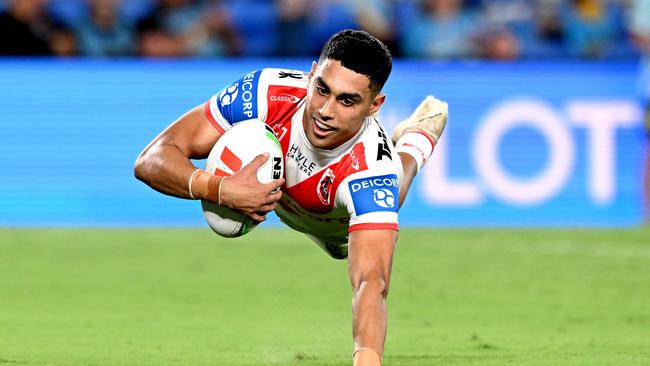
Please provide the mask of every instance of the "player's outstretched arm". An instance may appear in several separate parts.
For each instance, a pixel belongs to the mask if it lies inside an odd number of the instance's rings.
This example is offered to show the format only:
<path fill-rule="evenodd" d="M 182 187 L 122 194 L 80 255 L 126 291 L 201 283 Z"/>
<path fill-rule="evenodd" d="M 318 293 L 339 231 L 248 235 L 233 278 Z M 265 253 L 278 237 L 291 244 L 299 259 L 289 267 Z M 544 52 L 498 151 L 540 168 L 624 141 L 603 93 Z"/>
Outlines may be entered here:
<path fill-rule="evenodd" d="M 351 232 L 349 237 L 348 258 L 349 274 L 353 291 L 353 325 L 354 353 L 354 366 L 377 366 L 381 364 L 387 326 L 386 301 L 389 287 L 393 254 L 397 237 L 397 231 L 391 230 L 360 230 Z"/>
<path fill-rule="evenodd" d="M 241 211 L 256 221 L 264 221 L 265 213 L 274 209 L 276 201 L 280 199 L 281 192 L 271 193 L 283 184 L 283 178 L 266 184 L 260 184 L 256 177 L 257 168 L 263 164 L 267 157 L 260 155 L 249 164 L 222 182 L 222 178 L 197 169 L 190 160 L 206 158 L 214 145 L 221 135 L 211 124 L 204 113 L 204 106 L 197 106 L 181 117 L 162 132 L 140 153 L 135 164 L 134 173 L 137 178 L 159 192 L 176 197 L 204 199 L 236 209 Z"/>

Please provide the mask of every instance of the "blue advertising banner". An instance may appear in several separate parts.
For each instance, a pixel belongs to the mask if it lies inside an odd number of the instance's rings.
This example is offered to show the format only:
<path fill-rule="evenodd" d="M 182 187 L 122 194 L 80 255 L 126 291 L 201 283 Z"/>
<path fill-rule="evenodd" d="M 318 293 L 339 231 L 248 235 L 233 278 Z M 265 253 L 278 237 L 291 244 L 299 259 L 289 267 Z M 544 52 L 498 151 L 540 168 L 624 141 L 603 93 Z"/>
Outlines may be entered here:
<path fill-rule="evenodd" d="M 634 94 L 638 68 L 632 63 L 512 63 L 506 64 L 397 62 L 385 90 L 388 97 L 380 117 L 389 130 L 412 111 L 426 94 L 432 94 L 450 103 L 449 125 L 429 164 L 420 173 L 400 214 L 401 225 L 439 226 L 621 226 L 641 223 L 641 189 L 643 157 L 646 141 L 641 122 L 641 111 Z M 309 70 L 311 60 L 154 61 L 0 61 L 0 226 L 173 226 L 204 225 L 199 203 L 160 195 L 133 178 L 133 161 L 146 144 L 176 118 L 249 72 L 262 67 L 279 67 Z"/>

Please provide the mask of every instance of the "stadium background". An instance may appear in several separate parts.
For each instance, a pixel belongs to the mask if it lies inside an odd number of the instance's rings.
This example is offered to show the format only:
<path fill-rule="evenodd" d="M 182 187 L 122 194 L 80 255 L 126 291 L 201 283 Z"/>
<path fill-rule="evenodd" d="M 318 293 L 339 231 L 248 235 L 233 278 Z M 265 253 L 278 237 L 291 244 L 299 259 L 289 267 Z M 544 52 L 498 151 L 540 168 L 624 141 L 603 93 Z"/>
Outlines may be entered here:
<path fill-rule="evenodd" d="M 345 261 L 333 261 L 301 235 L 282 228 L 275 218 L 241 239 L 224 240 L 211 233 L 202 220 L 198 203 L 157 194 L 133 178 L 132 165 L 139 151 L 170 122 L 248 71 L 269 66 L 306 70 L 329 34 L 346 26 L 368 29 L 388 43 L 396 57 L 381 118 L 389 129 L 408 114 L 427 93 L 449 101 L 451 113 L 448 128 L 429 165 L 421 172 L 399 217 L 402 224 L 389 297 L 390 324 L 384 365 L 646 365 L 650 363 L 650 239 L 644 216 L 644 179 L 649 142 L 644 125 L 649 86 L 650 12 L 648 1 L 402 0 L 225 0 L 221 1 L 151 0 L 0 0 L 0 129 L 0 364 L 88 366 L 93 365 L 350 365 L 350 292 Z M 17 18 L 11 14 L 13 5 L 25 6 Z M 95 5 L 104 9 L 91 16 L 88 10 Z"/>
<path fill-rule="evenodd" d="M 244 73 L 269 66 L 307 70 L 326 36 L 344 27 L 365 27 L 378 32 L 397 56 L 394 71 L 385 89 L 389 98 L 380 115 L 389 129 L 408 115 L 426 93 L 448 101 L 452 109 L 448 129 L 432 161 L 418 179 L 400 218 L 403 225 L 434 226 L 630 226 L 643 222 L 643 172 L 646 143 L 643 126 L 643 88 L 639 61 L 644 50 L 633 31 L 643 28 L 644 5 L 621 1 L 507 1 L 493 2 L 440 0 L 428 1 L 200 1 L 30 0 L 22 2 L 0 2 L 6 13 L 0 25 L 5 32 L 0 53 L 11 56 L 0 59 L 2 125 L 0 151 L 4 157 L 1 164 L 0 223 L 10 226 L 200 226 L 203 222 L 196 203 L 159 196 L 132 178 L 131 166 L 135 157 L 151 138 L 190 107 L 199 104 Z M 6 19 L 13 17 L 34 28 L 41 22 L 30 39 L 18 37 L 21 30 Z M 227 19 L 211 34 L 211 15 Z M 148 46 L 153 36 L 166 39 Z M 198 24 L 209 34 L 196 35 Z M 48 47 L 38 49 L 38 36 Z"/>
<path fill-rule="evenodd" d="M 631 62 L 568 63 L 550 62 L 529 62 L 518 64 L 459 64 L 398 61 L 386 89 L 389 98 L 380 116 L 389 129 L 408 114 L 428 92 L 448 101 L 452 109 L 448 129 L 431 162 L 420 175 L 399 218 L 403 225 L 470 226 L 510 225 L 547 226 L 624 226 L 642 223 L 642 172 L 645 141 L 641 121 L 642 113 L 634 93 L 637 65 Z M 189 61 L 76 61 L 0 61 L 0 78 L 6 86 L 2 92 L 2 165 L 3 177 L 0 187 L 0 223 L 11 226 L 204 226 L 198 203 L 161 196 L 133 178 L 131 169 L 136 155 L 154 136 L 189 107 L 200 104 L 225 85 L 261 65 L 306 69 L 311 60 L 303 60 Z"/>

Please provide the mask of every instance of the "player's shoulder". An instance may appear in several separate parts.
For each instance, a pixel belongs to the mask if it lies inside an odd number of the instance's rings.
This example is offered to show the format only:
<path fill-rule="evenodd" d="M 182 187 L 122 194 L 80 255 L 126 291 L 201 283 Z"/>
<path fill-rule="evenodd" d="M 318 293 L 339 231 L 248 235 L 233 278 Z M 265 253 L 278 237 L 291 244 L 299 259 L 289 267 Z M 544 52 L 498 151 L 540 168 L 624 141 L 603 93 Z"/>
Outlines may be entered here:
<path fill-rule="evenodd" d="M 268 112 L 262 117 L 274 119 L 288 110 L 293 110 L 305 97 L 307 93 L 307 74 L 302 71 L 286 69 L 270 68 L 266 68 L 261 71 L 260 81 L 258 87 L 259 98 L 262 104 L 263 113 Z"/>
<path fill-rule="evenodd" d="M 367 120 L 363 133 L 359 141 L 352 150 L 352 155 L 359 162 L 355 163 L 363 168 L 354 171 L 350 171 L 342 183 L 342 196 L 340 197 L 343 201 L 351 199 L 366 199 L 366 193 L 381 189 L 395 190 L 399 188 L 399 183 L 403 175 L 401 162 L 383 126 L 374 117 Z M 358 154 L 363 156 L 357 159 Z"/>
<path fill-rule="evenodd" d="M 307 81 L 307 74 L 303 71 L 290 69 L 274 68 L 265 68 L 258 71 L 260 74 L 260 83 L 268 85 L 281 85 L 299 87 L 306 87 Z"/>
<path fill-rule="evenodd" d="M 380 215 L 389 214 L 389 218 L 374 216 L 374 219 L 387 220 L 391 222 L 396 221 L 396 215 L 398 208 L 399 186 L 403 175 L 401 163 L 389 140 L 385 141 L 382 135 L 386 135 L 383 128 L 374 128 L 365 130 L 368 134 L 357 146 L 362 144 L 365 168 L 354 172 L 345 177 L 337 189 L 336 200 L 338 205 L 345 206 L 356 221 L 358 216 L 366 214 Z"/>
<path fill-rule="evenodd" d="M 206 114 L 215 127 L 222 132 L 228 129 L 234 124 L 253 119 L 266 121 L 269 116 L 274 117 L 289 110 L 293 110 L 306 94 L 307 77 L 304 72 L 290 69 L 264 68 L 249 72 L 211 97 L 206 106 Z"/>
<path fill-rule="evenodd" d="M 303 71 L 287 69 L 273 68 L 263 68 L 249 72 L 234 82 L 224 88 L 219 94 L 222 99 L 226 102 L 233 100 L 234 101 L 239 93 L 243 94 L 246 93 L 250 94 L 251 96 L 266 92 L 271 87 L 276 86 L 281 87 L 306 88 L 307 80 L 307 74 Z"/>

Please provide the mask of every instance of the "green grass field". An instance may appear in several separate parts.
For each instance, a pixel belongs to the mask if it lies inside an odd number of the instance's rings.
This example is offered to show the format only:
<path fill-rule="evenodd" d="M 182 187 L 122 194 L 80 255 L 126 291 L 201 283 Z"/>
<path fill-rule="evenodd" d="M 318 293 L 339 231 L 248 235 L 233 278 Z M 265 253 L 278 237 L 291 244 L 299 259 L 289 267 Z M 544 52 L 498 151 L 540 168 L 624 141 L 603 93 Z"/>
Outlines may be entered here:
<path fill-rule="evenodd" d="M 279 229 L 259 229 L 239 240 L 222 240 L 207 230 L 9 230 L 0 230 L 0 365 L 234 365 L 351 365 L 350 290 L 345 262 L 333 260 L 302 235 Z M 427 230 L 403 229 L 397 249 L 389 302 L 389 331 L 384 365 L 650 365 L 650 230 Z"/>

